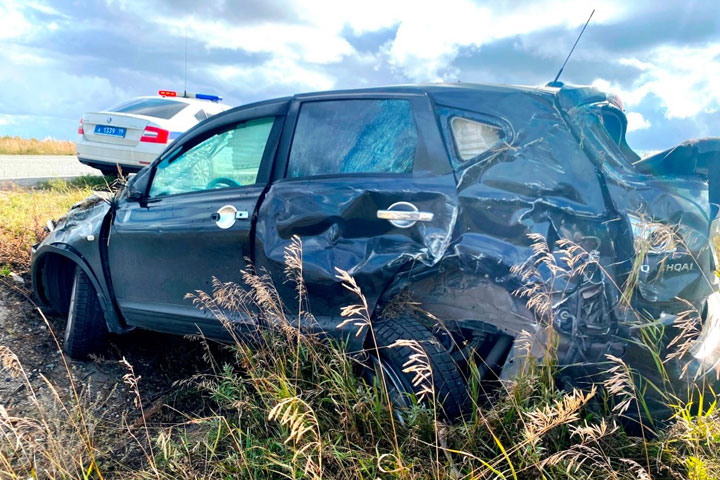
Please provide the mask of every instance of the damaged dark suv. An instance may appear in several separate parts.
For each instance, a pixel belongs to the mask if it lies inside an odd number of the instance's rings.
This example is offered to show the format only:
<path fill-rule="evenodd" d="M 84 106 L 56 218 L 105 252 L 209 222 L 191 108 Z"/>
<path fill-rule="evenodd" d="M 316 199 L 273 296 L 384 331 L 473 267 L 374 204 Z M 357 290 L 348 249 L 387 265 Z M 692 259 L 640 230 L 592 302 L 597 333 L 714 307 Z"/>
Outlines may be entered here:
<path fill-rule="evenodd" d="M 531 354 L 541 356 L 548 338 L 554 337 L 563 382 L 580 385 L 601 370 L 608 354 L 623 359 L 634 368 L 652 370 L 653 358 L 635 345 L 651 328 L 663 348 L 671 348 L 676 324 L 690 308 L 698 312 L 698 334 L 687 354 L 668 363 L 671 375 L 653 381 L 679 381 L 689 357 L 694 375 L 711 371 L 720 357 L 720 317 L 711 229 L 720 198 L 719 141 L 711 139 L 688 143 L 641 161 L 625 142 L 626 119 L 618 99 L 588 87 L 544 88 L 457 84 L 404 86 L 307 94 L 247 105 L 219 114 L 186 132 L 109 201 L 95 197 L 73 207 L 33 253 L 33 284 L 41 303 L 68 315 L 64 347 L 71 356 L 80 358 L 101 348 L 108 332 L 119 334 L 137 328 L 223 339 L 228 334 L 219 321 L 184 298 L 196 290 L 210 291 L 212 278 L 237 282 L 248 261 L 270 273 L 288 307 L 296 304 L 295 290 L 284 283 L 284 250 L 296 235 L 302 239 L 305 283 L 313 322 L 306 327 L 347 338 L 352 350 L 367 348 L 369 339 L 338 327 L 341 307 L 357 302 L 336 277 L 336 267 L 348 271 L 361 287 L 373 315 L 375 338 L 382 347 L 402 338 L 421 342 L 430 358 L 437 395 L 452 418 L 467 408 L 467 360 L 474 357 L 483 378 L 507 378 L 514 374 L 520 335 L 536 340 Z M 538 313 L 517 293 L 528 279 L 512 267 L 536 257 L 539 237 L 553 250 L 569 241 L 594 266 L 554 282 L 552 269 L 534 265 L 549 294 L 548 310 Z M 388 356 L 382 364 L 395 391 L 413 391 L 403 368 L 409 349 L 369 349 Z M 424 315 L 384 314 L 399 296 L 414 299 Z M 233 317 L 238 326 L 257 327 L 258 318 Z M 661 235 L 663 227 L 679 237 L 678 242 Z M 544 316 L 552 318 L 549 337 Z"/>

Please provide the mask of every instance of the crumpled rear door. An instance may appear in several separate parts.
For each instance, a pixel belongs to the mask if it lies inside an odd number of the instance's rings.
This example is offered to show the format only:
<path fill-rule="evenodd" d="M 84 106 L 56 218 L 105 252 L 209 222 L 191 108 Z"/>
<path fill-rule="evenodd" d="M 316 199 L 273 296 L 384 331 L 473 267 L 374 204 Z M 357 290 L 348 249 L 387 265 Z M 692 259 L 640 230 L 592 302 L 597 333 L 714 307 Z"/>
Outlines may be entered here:
<path fill-rule="evenodd" d="M 284 153 L 289 161 L 287 169 L 280 158 L 280 179 L 270 187 L 259 211 L 256 240 L 256 262 L 270 272 L 287 306 L 296 311 L 297 300 L 293 285 L 284 282 L 284 250 L 295 234 L 303 241 L 303 271 L 313 315 L 331 329 L 339 317 L 340 307 L 358 302 L 357 297 L 344 289 L 337 277 L 336 267 L 345 270 L 355 277 L 371 309 L 385 288 L 398 275 L 420 265 L 433 265 L 441 259 L 449 245 L 457 214 L 456 185 L 429 100 L 423 95 L 394 96 L 390 97 L 356 96 L 325 101 L 322 97 L 304 99 L 296 104 L 289 122 L 297 121 L 291 146 L 289 139 L 294 132 L 286 127 Z M 388 172 L 377 166 L 383 162 L 394 162 L 392 169 L 401 170 L 406 166 L 397 157 L 405 154 L 412 147 L 411 163 L 405 171 Z M 300 151 L 319 157 L 308 160 L 310 166 L 299 172 L 295 165 Z M 343 157 L 335 163 L 323 157 L 326 150 Z M 391 112 L 390 122 L 376 112 L 383 109 Z M 410 212 L 409 220 L 403 221 L 398 211 Z M 400 111 L 407 107 L 412 116 L 409 121 Z M 339 129 L 357 130 L 353 133 L 335 132 Z M 302 142 L 318 143 L 310 146 Z"/>

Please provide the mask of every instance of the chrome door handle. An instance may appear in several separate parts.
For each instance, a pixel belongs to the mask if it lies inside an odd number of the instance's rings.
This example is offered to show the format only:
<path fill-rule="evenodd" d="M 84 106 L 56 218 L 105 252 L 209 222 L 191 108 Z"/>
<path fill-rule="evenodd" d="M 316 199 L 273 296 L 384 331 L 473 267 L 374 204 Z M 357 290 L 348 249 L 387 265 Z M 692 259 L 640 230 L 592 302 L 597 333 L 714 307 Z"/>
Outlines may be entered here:
<path fill-rule="evenodd" d="M 426 222 L 432 221 L 434 217 L 434 213 L 419 211 L 416 212 L 408 211 L 377 210 L 377 219 L 411 221 L 415 222 L 420 221 Z"/>
<path fill-rule="evenodd" d="M 233 226 L 237 220 L 245 220 L 249 218 L 249 211 L 238 211 L 233 205 L 225 205 L 216 212 L 211 215 L 211 220 L 221 229 L 227 229 Z"/>
<path fill-rule="evenodd" d="M 430 212 L 419 211 L 416 206 L 408 202 L 396 202 L 390 206 L 385 210 L 377 210 L 377 218 L 387 220 L 393 225 L 399 228 L 410 228 L 417 222 L 428 222 L 433 220 L 434 214 Z"/>

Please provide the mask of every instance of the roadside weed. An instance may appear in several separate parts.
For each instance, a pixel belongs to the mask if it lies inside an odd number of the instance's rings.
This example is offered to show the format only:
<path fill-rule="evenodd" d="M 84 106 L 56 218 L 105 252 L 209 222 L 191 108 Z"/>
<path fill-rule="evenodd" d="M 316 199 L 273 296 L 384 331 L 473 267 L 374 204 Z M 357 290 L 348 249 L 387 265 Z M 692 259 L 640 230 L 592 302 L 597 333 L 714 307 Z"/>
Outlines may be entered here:
<path fill-rule="evenodd" d="M 456 479 L 582 479 L 604 477 L 611 479 L 717 479 L 720 471 L 720 420 L 715 393 L 698 380 L 694 394 L 685 398 L 670 390 L 662 380 L 651 384 L 617 356 L 606 356 L 606 380 L 584 390 L 568 388 L 555 380 L 562 375 L 558 366 L 551 295 L 578 275 L 589 274 L 598 266 L 591 255 L 568 241 L 554 251 L 537 236 L 531 262 L 514 270 L 524 281 L 518 292 L 543 320 L 541 326 L 551 346 L 542 362 L 533 353 L 533 332 L 524 332 L 515 337 L 517 376 L 488 390 L 477 381 L 480 366 L 470 361 L 470 389 L 478 400 L 470 416 L 450 425 L 438 417 L 432 367 L 423 346 L 409 338 L 384 348 L 410 348 L 414 353 L 402 368 L 412 377 L 414 398 L 408 409 L 397 409 L 380 374 L 371 384 L 360 376 L 369 354 L 377 353 L 371 316 L 365 298 L 351 275 L 338 270 L 338 279 L 357 296 L 355 304 L 338 308 L 343 325 L 369 336 L 368 352 L 349 352 L 345 343 L 333 343 L 298 327 L 311 320 L 302 279 L 302 242 L 294 237 L 286 253 L 287 274 L 298 296 L 293 310 L 284 305 L 268 274 L 250 266 L 242 272 L 243 285 L 214 278 L 211 291 L 188 294 L 188 300 L 208 311 L 227 327 L 234 339 L 227 357 L 218 357 L 208 348 L 206 358 L 211 370 L 181 382 L 173 387 L 196 400 L 183 410 L 167 407 L 180 418 L 170 423 L 152 420 L 141 394 L 141 379 L 127 361 L 125 381 L 133 392 L 135 424 L 103 425 L 100 404 L 91 402 L 79 384 L 70 397 L 54 395 L 52 406 L 39 402 L 32 387 L 22 393 L 38 408 L 22 417 L 14 417 L 11 408 L 0 407 L 0 478 L 100 478 L 161 479 L 229 478 Z M 651 352 L 661 371 L 667 362 L 684 358 L 697 329 L 692 312 L 679 319 L 678 337 L 667 351 Z M 630 417 L 643 417 L 647 388 L 659 389 L 673 418 L 634 428 Z M 0 359 L 8 375 L 26 375 L 19 360 L 8 349 L 0 349 Z M 650 350 L 662 345 L 658 338 L 671 333 L 658 328 L 638 337 L 638 348 Z M 132 461 L 115 462 L 117 442 L 134 447 Z M 242 312 L 257 322 L 240 329 L 232 322 L 233 312 Z M 554 277 L 550 284 L 541 282 L 539 269 L 549 265 Z M 615 294 L 623 302 L 623 286 L 619 283 Z M 636 311 L 631 318 L 647 322 Z"/>

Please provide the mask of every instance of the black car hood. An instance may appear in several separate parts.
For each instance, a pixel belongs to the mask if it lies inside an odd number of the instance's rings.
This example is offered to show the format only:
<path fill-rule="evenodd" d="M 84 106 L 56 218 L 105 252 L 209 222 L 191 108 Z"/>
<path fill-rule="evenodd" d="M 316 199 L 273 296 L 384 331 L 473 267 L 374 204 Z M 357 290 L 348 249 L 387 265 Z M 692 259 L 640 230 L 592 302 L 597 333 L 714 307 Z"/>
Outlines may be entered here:
<path fill-rule="evenodd" d="M 103 221 L 111 208 L 111 202 L 108 195 L 104 192 L 94 192 L 91 196 L 73 205 L 67 213 L 57 221 L 53 230 L 39 245 L 58 243 L 64 243 L 72 245 L 79 240 L 87 241 L 89 236 L 97 236 L 100 232 Z"/>

